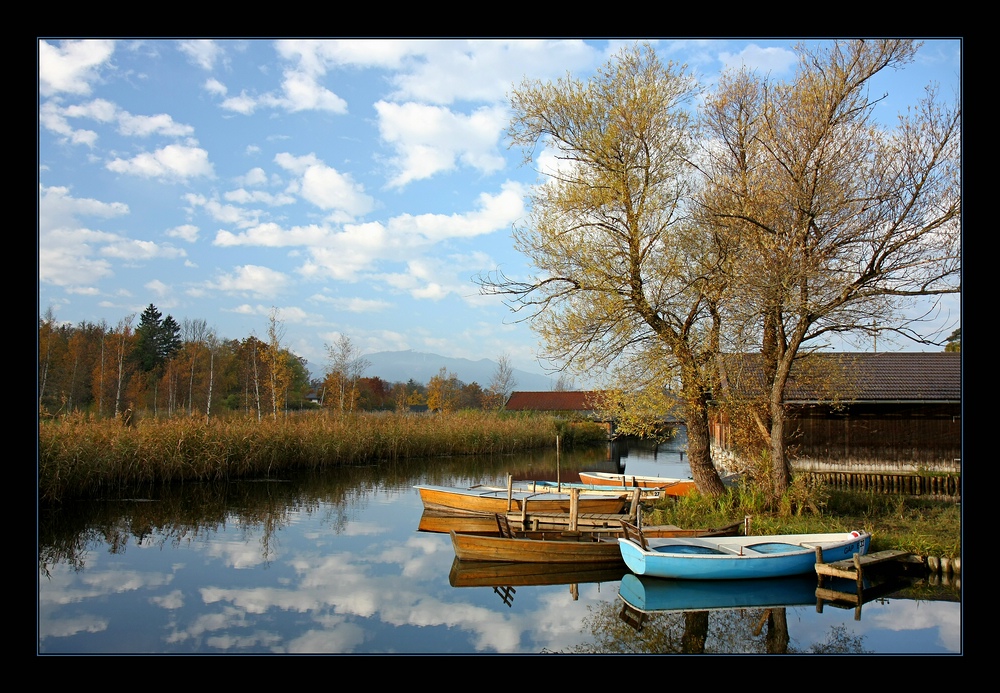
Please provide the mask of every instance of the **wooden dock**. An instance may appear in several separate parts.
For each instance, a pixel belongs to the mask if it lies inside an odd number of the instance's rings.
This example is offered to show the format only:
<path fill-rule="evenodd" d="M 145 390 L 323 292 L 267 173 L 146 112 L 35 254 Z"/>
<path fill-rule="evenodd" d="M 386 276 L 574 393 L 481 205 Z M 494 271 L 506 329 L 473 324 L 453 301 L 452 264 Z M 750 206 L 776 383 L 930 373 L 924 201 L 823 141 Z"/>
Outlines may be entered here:
<path fill-rule="evenodd" d="M 821 613 L 826 602 L 836 606 L 854 607 L 855 611 L 855 620 L 860 620 L 861 606 L 865 603 L 897 589 L 899 585 L 891 580 L 881 584 L 864 588 L 864 570 L 901 564 L 906 565 L 922 564 L 922 560 L 909 552 L 897 550 L 887 550 L 865 555 L 854 554 L 853 558 L 827 563 L 822 562 L 821 549 L 817 548 L 815 570 L 818 576 L 817 599 L 817 611 Z M 826 577 L 850 579 L 856 583 L 855 591 L 851 592 L 825 588 L 824 581 Z"/>
<path fill-rule="evenodd" d="M 864 568 L 894 562 L 910 562 L 913 553 L 897 550 L 888 550 L 865 555 L 855 554 L 852 559 L 846 559 L 825 564 L 822 559 L 822 549 L 817 546 L 815 570 L 822 586 L 823 576 L 840 577 L 855 580 L 860 590 L 862 585 Z"/>

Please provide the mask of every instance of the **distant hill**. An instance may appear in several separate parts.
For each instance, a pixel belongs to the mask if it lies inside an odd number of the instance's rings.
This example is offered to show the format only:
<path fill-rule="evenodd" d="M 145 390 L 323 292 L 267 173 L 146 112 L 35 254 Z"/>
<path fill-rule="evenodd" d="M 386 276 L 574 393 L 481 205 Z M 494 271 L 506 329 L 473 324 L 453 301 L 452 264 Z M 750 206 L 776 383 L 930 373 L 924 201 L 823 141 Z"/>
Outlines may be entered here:
<path fill-rule="evenodd" d="M 466 384 L 477 383 L 484 389 L 488 388 L 498 366 L 496 362 L 486 358 L 476 361 L 468 359 L 447 357 L 436 354 L 408 350 L 391 352 L 377 352 L 363 356 L 371 364 L 364 372 L 363 377 L 377 377 L 389 383 L 406 382 L 411 379 L 425 385 L 444 368 Z M 543 374 L 514 369 L 515 390 L 524 391 L 550 391 L 555 387 L 557 380 Z"/>

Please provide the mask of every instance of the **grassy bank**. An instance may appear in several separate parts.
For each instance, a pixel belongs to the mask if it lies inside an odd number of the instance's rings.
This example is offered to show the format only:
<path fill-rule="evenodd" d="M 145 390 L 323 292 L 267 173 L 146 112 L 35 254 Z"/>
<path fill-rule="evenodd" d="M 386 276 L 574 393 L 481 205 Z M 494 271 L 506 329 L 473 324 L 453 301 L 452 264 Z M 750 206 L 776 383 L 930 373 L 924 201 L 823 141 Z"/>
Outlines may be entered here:
<path fill-rule="evenodd" d="M 557 432 L 570 444 L 576 432 L 544 415 L 513 415 L 474 411 L 444 415 L 360 414 L 343 416 L 312 413 L 259 421 L 253 418 L 212 419 L 192 418 L 144 419 L 130 428 L 114 420 L 93 420 L 79 415 L 39 422 L 38 460 L 39 499 L 42 503 L 107 495 L 148 484 L 250 478 L 347 465 L 361 465 L 409 458 L 447 455 L 502 454 L 554 445 Z"/>
<path fill-rule="evenodd" d="M 895 549 L 911 552 L 917 555 L 956 558 L 961 557 L 961 505 L 952 501 L 934 500 L 914 496 L 860 491 L 825 490 L 821 487 L 813 490 L 812 508 L 799 513 L 786 509 L 777 511 L 768 508 L 759 495 L 746 488 L 736 487 L 719 499 L 709 499 L 696 494 L 678 499 L 662 499 L 644 511 L 643 521 L 648 524 L 673 524 L 684 527 L 719 526 L 750 516 L 750 533 L 759 534 L 839 532 L 862 529 L 872 533 L 871 551 Z"/>

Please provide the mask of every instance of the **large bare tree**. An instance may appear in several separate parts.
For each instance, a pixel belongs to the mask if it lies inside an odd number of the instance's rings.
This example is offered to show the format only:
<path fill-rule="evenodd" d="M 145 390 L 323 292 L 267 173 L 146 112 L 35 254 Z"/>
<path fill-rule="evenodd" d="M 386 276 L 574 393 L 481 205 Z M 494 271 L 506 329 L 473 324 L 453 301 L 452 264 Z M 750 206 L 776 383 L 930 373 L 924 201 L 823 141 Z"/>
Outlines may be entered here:
<path fill-rule="evenodd" d="M 623 364 L 647 363 L 651 368 L 624 368 L 619 374 L 634 373 L 639 380 L 634 387 L 680 382 L 678 396 L 688 430 L 688 450 L 693 476 L 702 494 L 717 495 L 725 490 L 711 457 L 708 421 L 708 406 L 719 328 L 717 306 L 723 286 L 716 282 L 721 260 L 710 235 L 687 221 L 687 205 L 693 195 L 688 157 L 693 145 L 691 107 L 698 85 L 683 66 L 662 63 L 649 45 L 636 45 L 620 51 L 586 83 L 568 76 L 555 82 L 525 81 L 511 93 L 513 116 L 509 129 L 512 145 L 524 148 L 527 161 L 541 144 L 557 163 L 543 171 L 544 177 L 531 194 L 530 218 L 514 231 L 514 244 L 536 268 L 533 275 L 519 280 L 498 272 L 478 278 L 483 292 L 502 295 L 513 311 L 522 311 L 542 340 L 546 359 L 591 378 Z"/>
<path fill-rule="evenodd" d="M 704 122 L 710 135 L 702 167 L 707 176 L 701 220 L 739 249 L 728 269 L 734 301 L 727 303 L 723 314 L 737 348 L 754 342 L 761 350 L 767 400 L 762 423 L 770 453 L 772 493 L 779 497 L 790 485 L 784 394 L 795 361 L 837 333 L 870 332 L 874 322 L 878 329 L 926 344 L 937 343 L 925 324 L 905 311 L 914 298 L 960 292 L 960 107 L 942 100 L 933 87 L 891 126 L 876 122 L 873 111 L 883 96 L 874 92 L 873 78 L 885 70 L 901 68 L 912 61 L 919 44 L 906 40 L 855 40 L 797 47 L 800 59 L 795 78 L 783 83 L 743 70 L 725 75 L 704 106 Z"/>

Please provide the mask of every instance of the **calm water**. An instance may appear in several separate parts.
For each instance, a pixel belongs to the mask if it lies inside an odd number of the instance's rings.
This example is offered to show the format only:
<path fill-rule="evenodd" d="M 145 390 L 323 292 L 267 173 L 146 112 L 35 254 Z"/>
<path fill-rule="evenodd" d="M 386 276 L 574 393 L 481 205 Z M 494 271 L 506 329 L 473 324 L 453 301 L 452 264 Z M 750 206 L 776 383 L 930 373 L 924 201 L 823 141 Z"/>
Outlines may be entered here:
<path fill-rule="evenodd" d="M 865 603 L 860 610 L 816 604 L 813 577 L 780 587 L 780 599 L 765 594 L 767 584 L 740 591 L 739 608 L 714 609 L 719 603 L 734 604 L 732 594 L 657 594 L 657 586 L 639 584 L 627 570 L 548 577 L 550 584 L 512 574 L 483 576 L 455 563 L 449 535 L 417 531 L 423 509 L 414 484 L 505 483 L 506 476 L 571 480 L 582 469 L 687 477 L 682 440 L 655 450 L 630 446 L 620 459 L 609 450 L 555 456 L 555 451 L 497 459 L 437 459 L 384 467 L 344 470 L 309 478 L 198 486 L 142 498 L 74 504 L 39 518 L 38 647 L 39 654 L 306 654 L 525 654 L 551 652 L 664 653 L 701 651 L 719 653 L 810 652 L 850 653 L 955 654 L 962 652 L 962 607 L 957 584 L 917 585 Z M 645 615 L 622 599 L 637 588 L 645 588 Z"/>

